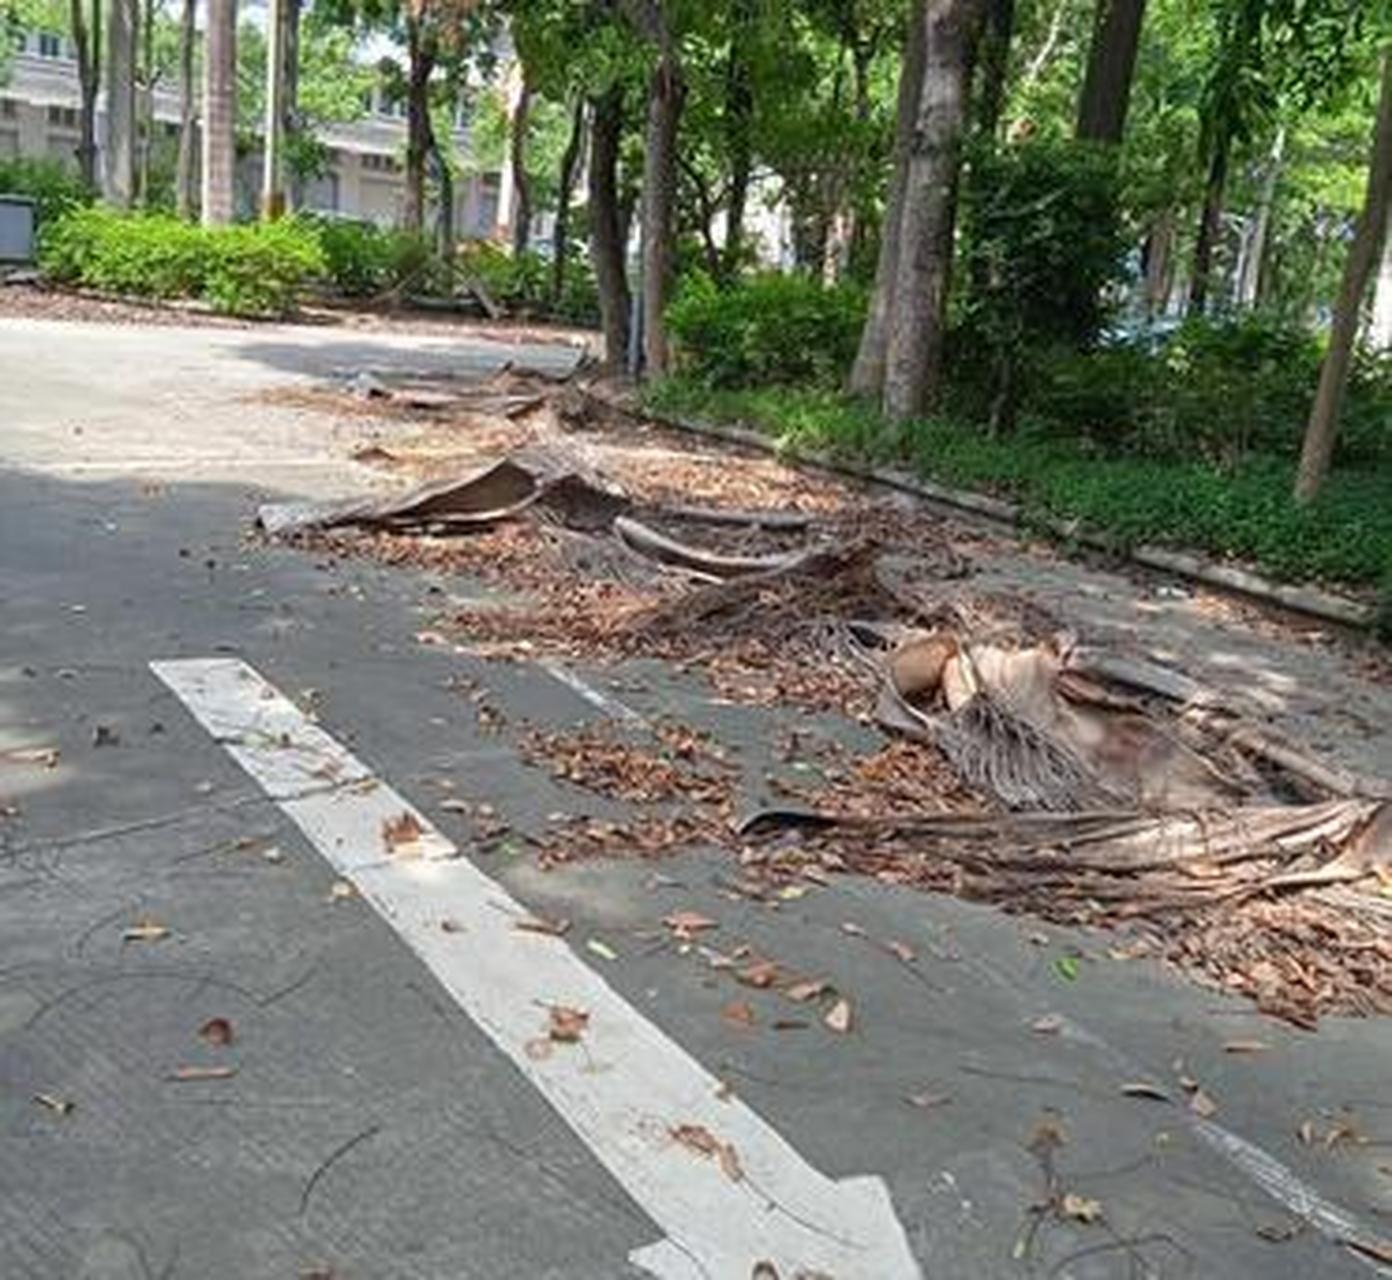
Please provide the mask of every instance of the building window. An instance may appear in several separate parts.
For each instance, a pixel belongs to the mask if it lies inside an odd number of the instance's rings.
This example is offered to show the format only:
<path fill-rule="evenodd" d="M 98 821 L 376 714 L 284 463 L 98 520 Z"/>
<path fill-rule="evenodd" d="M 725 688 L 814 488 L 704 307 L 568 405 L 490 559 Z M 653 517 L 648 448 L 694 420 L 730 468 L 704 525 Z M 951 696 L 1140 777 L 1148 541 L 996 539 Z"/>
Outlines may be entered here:
<path fill-rule="evenodd" d="M 38 53 L 41 58 L 57 59 L 63 57 L 63 40 L 60 35 L 52 32 L 39 32 L 38 37 Z"/>
<path fill-rule="evenodd" d="M 65 107 L 50 105 L 47 110 L 47 119 L 49 124 L 53 126 L 68 129 L 77 129 L 79 125 L 79 114 L 76 108 Z"/>
<path fill-rule="evenodd" d="M 399 171 L 401 167 L 399 162 L 394 156 L 375 153 L 365 153 L 362 157 L 362 167 L 367 171 L 394 173 Z"/>

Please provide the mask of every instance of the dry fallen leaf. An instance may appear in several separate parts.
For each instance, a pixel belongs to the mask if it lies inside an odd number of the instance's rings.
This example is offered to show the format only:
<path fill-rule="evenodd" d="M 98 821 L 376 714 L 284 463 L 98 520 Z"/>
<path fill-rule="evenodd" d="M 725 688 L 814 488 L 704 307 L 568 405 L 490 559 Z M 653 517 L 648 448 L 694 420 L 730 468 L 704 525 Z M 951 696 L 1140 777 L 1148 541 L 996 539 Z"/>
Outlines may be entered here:
<path fill-rule="evenodd" d="M 1307 1119 L 1301 1122 L 1297 1129 L 1297 1136 L 1299 1141 L 1305 1145 L 1312 1145 L 1316 1137 L 1316 1131 L 1313 1122 Z"/>
<path fill-rule="evenodd" d="M 42 1092 L 32 1095 L 35 1102 L 60 1115 L 66 1116 L 72 1112 L 75 1105 L 71 1100 L 48 1093 Z"/>
<path fill-rule="evenodd" d="M 1270 1046 L 1263 1041 L 1248 1039 L 1240 1039 L 1224 1042 L 1223 1051 L 1230 1054 L 1249 1054 L 1266 1052 Z"/>
<path fill-rule="evenodd" d="M 1126 1096 L 1143 1098 L 1160 1101 L 1170 1101 L 1169 1096 L 1162 1088 L 1155 1084 L 1147 1081 L 1132 1081 L 1121 1084 L 1121 1092 Z"/>
<path fill-rule="evenodd" d="M 384 844 L 390 853 L 411 853 L 409 846 L 416 844 L 424 833 L 424 829 L 418 819 L 409 811 L 404 811 L 395 818 L 384 820 L 381 831 Z"/>
<path fill-rule="evenodd" d="M 236 1075 L 238 1069 L 234 1066 L 182 1066 L 174 1069 L 168 1078 L 177 1081 L 193 1081 L 231 1078 Z"/>
<path fill-rule="evenodd" d="M 670 1136 L 677 1142 L 688 1149 L 704 1157 L 714 1157 L 725 1175 L 732 1183 L 743 1179 L 743 1170 L 733 1144 L 721 1141 L 703 1125 L 683 1124 L 669 1130 Z"/>
<path fill-rule="evenodd" d="M 563 1005 L 552 1005 L 549 1009 L 549 1020 L 548 1035 L 551 1040 L 561 1043 L 573 1043 L 579 1041 L 587 1027 L 589 1016 L 587 1011 Z"/>
<path fill-rule="evenodd" d="M 1063 1027 L 1063 1018 L 1057 1014 L 1048 1014 L 1035 1019 L 1031 1026 L 1031 1030 L 1040 1034 L 1057 1034 Z"/>
<path fill-rule="evenodd" d="M 514 922 L 513 928 L 518 931 L 535 933 L 558 937 L 563 936 L 571 926 L 571 922 L 567 919 L 558 919 L 554 920 L 543 917 L 523 918 Z"/>
<path fill-rule="evenodd" d="M 779 970 L 777 964 L 771 961 L 759 961 L 738 971 L 735 976 L 737 980 L 743 984 L 763 989 L 773 986 L 779 977 Z"/>
<path fill-rule="evenodd" d="M 449 917 L 445 917 L 440 920 L 439 926 L 442 932 L 451 933 L 456 933 L 465 932 L 464 927 L 457 921 Z"/>
<path fill-rule="evenodd" d="M 355 897 L 357 892 L 353 884 L 344 880 L 338 880 L 330 888 L 329 901 L 340 901 Z"/>
<path fill-rule="evenodd" d="M 149 920 L 142 920 L 126 928 L 122 935 L 123 940 L 128 942 L 141 941 L 158 941 L 169 936 L 169 929 L 165 926 Z"/>
<path fill-rule="evenodd" d="M 761 1260 L 755 1263 L 749 1280 L 780 1280 L 779 1272 L 773 1263 L 765 1260 Z"/>
<path fill-rule="evenodd" d="M 1201 1087 L 1194 1091 L 1190 1101 L 1190 1110 L 1203 1118 L 1211 1117 L 1217 1110 L 1217 1106 L 1214 1101 Z"/>
<path fill-rule="evenodd" d="M 851 1003 L 843 997 L 838 999 L 832 1007 L 823 1018 L 825 1025 L 834 1032 L 842 1034 L 848 1033 L 851 1028 L 853 1018 Z"/>
<path fill-rule="evenodd" d="M 883 941 L 882 946 L 902 962 L 906 964 L 915 963 L 917 955 L 913 948 L 900 941 L 891 939 Z"/>
<path fill-rule="evenodd" d="M 825 980 L 805 979 L 793 983 L 783 989 L 782 994 L 793 1001 L 804 1002 L 815 998 L 823 994 L 829 986 Z"/>
<path fill-rule="evenodd" d="M 773 1021 L 772 1027 L 775 1031 L 798 1030 L 805 1029 L 811 1024 L 804 1019 L 780 1018 Z"/>
<path fill-rule="evenodd" d="M 952 1099 L 950 1094 L 940 1093 L 921 1092 L 916 1094 L 906 1095 L 904 1101 L 910 1105 L 922 1109 L 929 1109 L 949 1103 Z"/>
<path fill-rule="evenodd" d="M 210 1043 L 219 1046 L 224 1046 L 232 1043 L 234 1036 L 233 1028 L 230 1020 L 223 1017 L 215 1017 L 206 1021 L 199 1029 L 198 1035 Z"/>
<path fill-rule="evenodd" d="M 752 1027 L 755 1022 L 755 1015 L 752 1006 L 743 1001 L 734 1001 L 726 1004 L 722 1009 L 721 1015 L 724 1020 L 732 1024 L 745 1027 Z"/>
<path fill-rule="evenodd" d="M 47 769 L 57 768 L 60 758 L 59 749 L 52 747 L 36 747 L 34 748 L 15 748 L 0 753 L 4 759 L 17 763 L 34 764 Z"/>
<path fill-rule="evenodd" d="M 718 928 L 718 922 L 697 912 L 684 910 L 672 913 L 663 919 L 662 923 L 673 932 L 676 937 L 688 941 L 703 931 Z"/>
<path fill-rule="evenodd" d="M 1060 1210 L 1063 1216 L 1084 1223 L 1093 1223 L 1101 1221 L 1103 1217 L 1103 1210 L 1099 1201 L 1070 1192 L 1063 1195 L 1059 1203 Z"/>
<path fill-rule="evenodd" d="M 851 936 L 861 937 L 865 936 L 866 932 L 863 927 L 853 922 L 842 922 L 841 928 L 842 932 Z"/>

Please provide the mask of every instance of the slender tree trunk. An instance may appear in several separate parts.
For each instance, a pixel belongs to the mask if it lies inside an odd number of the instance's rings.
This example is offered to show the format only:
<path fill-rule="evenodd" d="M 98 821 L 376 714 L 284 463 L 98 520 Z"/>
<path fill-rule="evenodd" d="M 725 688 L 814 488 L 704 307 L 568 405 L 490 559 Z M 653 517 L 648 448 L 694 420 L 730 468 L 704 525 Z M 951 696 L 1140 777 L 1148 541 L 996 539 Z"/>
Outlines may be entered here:
<path fill-rule="evenodd" d="M 1249 238 L 1237 284 L 1237 301 L 1240 306 L 1251 308 L 1257 305 L 1269 238 L 1272 217 L 1284 150 L 1286 132 L 1284 125 L 1278 125 L 1263 176 L 1254 225 Z"/>
<path fill-rule="evenodd" d="M 1367 287 L 1379 253 L 1392 203 L 1392 45 L 1383 46 L 1380 94 L 1375 134 L 1363 207 L 1346 261 L 1320 380 L 1305 436 L 1294 492 L 1298 503 L 1308 503 L 1322 486 L 1331 464 L 1340 411 Z"/>
<path fill-rule="evenodd" d="M 209 227 L 232 223 L 235 213 L 235 134 L 237 85 L 236 74 L 236 0 L 207 0 L 204 66 L 204 96 L 202 116 L 202 222 Z"/>
<path fill-rule="evenodd" d="M 89 33 L 85 11 L 85 0 L 70 0 L 70 22 L 77 59 L 80 94 L 80 139 L 77 154 L 82 181 L 90 189 L 95 189 L 97 182 L 97 158 L 96 117 L 99 83 L 99 63 L 96 48 L 96 26 Z M 95 0 L 94 7 L 99 14 L 101 0 Z"/>
<path fill-rule="evenodd" d="M 432 150 L 439 182 L 439 213 L 437 243 L 441 258 L 447 263 L 452 262 L 455 250 L 455 222 L 454 211 L 455 199 L 454 176 L 445 154 L 432 130 Z"/>
<path fill-rule="evenodd" d="M 900 244 L 884 376 L 883 409 L 890 422 L 901 423 L 927 411 L 940 396 L 947 303 L 951 272 L 961 140 L 964 128 L 972 62 L 984 0 L 924 0 L 926 32 L 924 74 L 910 143 L 899 228 Z"/>
<path fill-rule="evenodd" d="M 1214 142 L 1194 253 L 1188 312 L 1192 317 L 1204 315 L 1208 305 L 1214 249 L 1219 235 L 1228 168 L 1231 139 L 1225 130 Z"/>
<path fill-rule="evenodd" d="M 299 105 L 299 57 L 302 17 L 301 0 L 282 0 L 281 7 L 283 29 L 280 47 L 282 64 L 282 114 L 281 127 L 286 159 L 285 183 L 288 205 L 292 210 L 303 208 L 305 195 L 305 176 L 301 166 L 294 161 L 298 153 L 295 145 L 301 132 Z"/>
<path fill-rule="evenodd" d="M 1151 319 L 1165 314 L 1171 286 L 1174 231 L 1174 214 L 1168 208 L 1160 213 L 1152 226 L 1147 240 L 1143 286 L 1145 313 Z"/>
<path fill-rule="evenodd" d="M 512 236 L 513 255 L 525 253 L 529 247 L 532 216 L 531 186 L 527 171 L 527 146 L 533 88 L 524 76 L 510 124 L 510 161 L 513 173 L 514 192 Z"/>
<path fill-rule="evenodd" d="M 673 260 L 674 221 L 677 181 L 677 136 L 685 89 L 674 41 L 659 0 L 652 4 L 657 26 L 658 60 L 650 79 L 642 193 L 642 269 L 643 361 L 645 377 L 659 377 L 667 371 L 669 356 L 665 318 Z"/>
<path fill-rule="evenodd" d="M 984 136 L 993 137 L 997 131 L 1004 104 L 1008 66 L 1015 21 L 1015 0 L 988 0 L 981 49 L 981 73 L 976 118 L 977 127 Z"/>
<path fill-rule="evenodd" d="M 889 331 L 887 322 L 893 307 L 900 243 L 899 233 L 910 150 L 923 83 L 926 58 L 926 4 L 916 0 L 911 11 L 900 73 L 892 172 L 890 179 L 872 294 L 855 361 L 849 377 L 849 389 L 854 395 L 879 397 L 882 393 Z"/>
<path fill-rule="evenodd" d="M 141 24 L 142 54 L 141 62 L 143 74 L 140 113 L 139 179 L 138 186 L 141 204 L 146 209 L 152 208 L 151 172 L 156 133 L 155 110 L 155 89 L 158 76 L 154 52 L 154 27 L 156 12 L 156 0 L 146 0 Z"/>
<path fill-rule="evenodd" d="M 1123 135 L 1146 0 L 1097 0 L 1093 33 L 1083 85 L 1079 101 L 1076 135 L 1079 139 L 1119 145 Z"/>
<path fill-rule="evenodd" d="M 426 170 L 433 143 L 433 135 L 429 107 L 429 87 L 436 56 L 435 40 L 424 31 L 418 18 L 408 17 L 406 25 L 408 53 L 407 145 L 402 223 L 404 230 L 419 235 L 424 229 L 426 201 Z"/>
<path fill-rule="evenodd" d="M 564 294 L 568 264 L 571 208 L 576 180 L 584 148 L 586 121 L 586 103 L 584 97 L 578 94 L 572 108 L 571 128 L 566 147 L 561 158 L 558 180 L 558 199 L 553 236 L 553 253 L 550 291 L 553 307 Z"/>
<path fill-rule="evenodd" d="M 1377 275 L 1367 339 L 1370 346 L 1374 351 L 1382 352 L 1392 348 L 1392 211 L 1389 211 L 1389 220 L 1385 228 Z"/>
<path fill-rule="evenodd" d="M 739 274 L 744 248 L 744 226 L 748 196 L 753 170 L 752 123 L 754 100 L 752 78 L 745 38 L 748 26 L 753 20 L 753 7 L 749 0 L 739 0 L 726 67 L 724 114 L 723 124 L 729 177 L 726 204 L 726 222 L 720 273 L 726 280 L 732 280 Z"/>
<path fill-rule="evenodd" d="M 137 92 L 137 52 L 139 45 L 139 0 L 110 0 L 108 27 L 107 109 L 106 114 L 104 195 L 108 202 L 120 208 L 130 208 L 134 201 L 136 178 Z"/>
<path fill-rule="evenodd" d="M 623 90 L 616 84 L 594 100 L 588 184 L 591 258 L 596 280 L 607 368 L 616 372 L 622 368 L 628 343 L 628 327 L 631 302 L 626 273 L 626 221 L 621 213 L 618 186 L 618 162 L 623 129 Z"/>
<path fill-rule="evenodd" d="M 180 33 L 180 127 L 176 171 L 176 211 L 179 218 L 187 220 L 192 217 L 195 198 L 195 98 L 194 75 L 197 0 L 184 0 Z"/>

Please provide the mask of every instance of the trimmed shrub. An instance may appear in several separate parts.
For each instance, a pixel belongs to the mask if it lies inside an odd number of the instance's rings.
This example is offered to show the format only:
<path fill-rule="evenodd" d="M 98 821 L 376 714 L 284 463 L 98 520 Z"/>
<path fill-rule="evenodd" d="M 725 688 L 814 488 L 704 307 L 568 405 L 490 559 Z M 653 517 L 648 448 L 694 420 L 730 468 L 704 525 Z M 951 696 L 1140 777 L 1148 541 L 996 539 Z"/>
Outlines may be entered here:
<path fill-rule="evenodd" d="M 0 193 L 26 196 L 35 200 L 36 225 L 41 232 L 45 225 L 70 210 L 91 203 L 94 194 L 76 175 L 54 160 L 15 157 L 0 160 Z"/>
<path fill-rule="evenodd" d="M 40 248 L 40 266 L 55 280 L 125 295 L 155 299 L 200 298 L 224 313 L 244 315 L 279 315 L 291 311 L 301 287 L 324 271 L 324 258 L 313 230 L 296 221 L 205 229 L 165 215 L 128 214 L 100 206 L 70 210 L 46 228 Z"/>
<path fill-rule="evenodd" d="M 828 288 L 805 276 L 766 273 L 722 290 L 705 274 L 688 277 L 666 315 L 680 368 L 713 387 L 765 384 L 832 386 L 840 383 L 853 360 L 865 316 L 866 294 L 852 284 Z"/>

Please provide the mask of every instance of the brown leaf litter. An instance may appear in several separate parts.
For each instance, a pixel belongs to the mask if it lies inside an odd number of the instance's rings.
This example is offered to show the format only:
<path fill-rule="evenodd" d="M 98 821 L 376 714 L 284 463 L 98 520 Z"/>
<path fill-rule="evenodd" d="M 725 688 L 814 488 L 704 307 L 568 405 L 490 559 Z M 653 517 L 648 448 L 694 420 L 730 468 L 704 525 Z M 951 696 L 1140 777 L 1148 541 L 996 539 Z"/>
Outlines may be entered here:
<path fill-rule="evenodd" d="M 524 756 L 585 790 L 662 809 L 616 822 L 584 816 L 554 825 L 540 845 L 543 866 L 599 855 L 653 856 L 697 844 L 739 851 L 745 879 L 786 886 L 835 870 L 961 895 L 1061 923 L 1128 927 L 1131 951 L 1148 950 L 1255 1000 L 1264 1011 L 1307 1025 L 1320 1013 L 1392 1009 L 1392 814 L 1387 783 L 1349 775 L 1266 730 L 1258 713 L 1174 669 L 1089 647 L 1028 601 L 973 590 L 967 544 L 936 518 L 731 447 L 698 444 L 643 420 L 586 385 L 540 386 L 517 379 L 461 396 L 460 421 L 497 397 L 534 406 L 491 418 L 530 443 L 459 476 L 437 465 L 449 414 L 432 430 L 436 451 L 413 471 L 428 482 L 401 495 L 263 513 L 263 524 L 321 550 L 470 573 L 502 590 L 501 601 L 456 611 L 447 628 L 477 651 L 512 657 L 659 658 L 702 673 L 729 700 L 837 710 L 884 729 L 888 745 L 859 758 L 795 743 L 788 752 L 799 776 L 769 780 L 784 805 L 733 825 L 736 773 L 711 752 L 681 752 L 598 730 L 527 735 Z"/>

